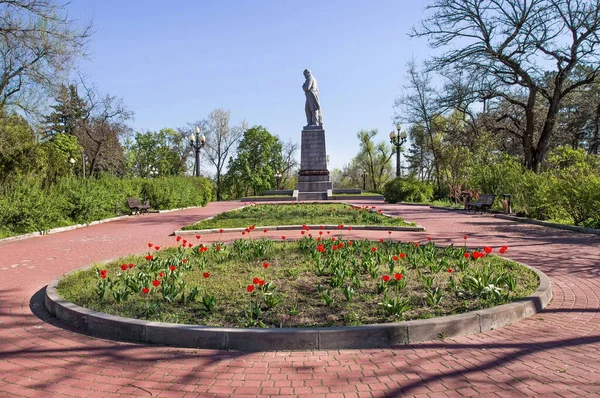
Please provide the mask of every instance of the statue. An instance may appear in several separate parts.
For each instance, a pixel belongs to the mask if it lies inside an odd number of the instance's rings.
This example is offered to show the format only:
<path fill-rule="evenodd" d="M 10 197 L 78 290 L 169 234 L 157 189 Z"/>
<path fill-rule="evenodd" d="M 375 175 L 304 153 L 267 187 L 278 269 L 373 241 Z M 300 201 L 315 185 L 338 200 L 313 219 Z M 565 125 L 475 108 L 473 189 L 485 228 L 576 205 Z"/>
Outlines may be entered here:
<path fill-rule="evenodd" d="M 305 93 L 306 97 L 305 111 L 307 119 L 307 124 L 306 128 L 313 127 L 323 127 L 321 105 L 320 107 L 319 91 L 316 79 L 312 75 L 310 70 L 307 69 L 303 72 L 306 79 L 302 87 Z"/>

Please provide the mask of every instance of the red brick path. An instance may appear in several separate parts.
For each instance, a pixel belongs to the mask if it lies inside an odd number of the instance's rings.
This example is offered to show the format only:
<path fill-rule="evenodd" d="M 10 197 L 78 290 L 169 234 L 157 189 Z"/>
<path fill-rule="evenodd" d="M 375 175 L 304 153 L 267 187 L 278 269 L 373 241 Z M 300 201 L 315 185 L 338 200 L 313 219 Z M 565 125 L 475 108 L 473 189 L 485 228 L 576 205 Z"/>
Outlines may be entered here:
<path fill-rule="evenodd" d="M 536 266 L 548 274 L 553 283 L 554 299 L 545 312 L 514 325 L 483 334 L 385 349 L 302 352 L 268 352 L 250 353 L 172 348 L 110 341 L 80 334 L 49 318 L 42 305 L 43 289 L 47 283 L 65 272 L 92 262 L 144 250 L 147 241 L 164 246 L 174 244 L 174 238 L 167 235 L 182 225 L 236 207 L 239 203 L 221 202 L 199 209 L 141 216 L 72 231 L 0 245 L 0 396 L 69 396 L 84 397 L 139 396 L 208 397 L 303 396 L 313 398 L 406 396 L 427 397 L 482 396 L 490 397 L 549 396 L 600 396 L 600 236 L 585 235 L 504 221 L 485 216 L 471 216 L 416 206 L 382 205 L 384 211 L 415 221 L 428 229 L 425 233 L 393 232 L 392 238 L 404 240 L 422 240 L 429 236 L 440 243 L 463 244 L 463 235 L 468 235 L 470 245 L 509 245 L 508 257 Z M 352 233 L 353 237 L 388 237 L 386 232 L 370 233 Z M 238 238 L 237 233 L 222 238 Z"/>

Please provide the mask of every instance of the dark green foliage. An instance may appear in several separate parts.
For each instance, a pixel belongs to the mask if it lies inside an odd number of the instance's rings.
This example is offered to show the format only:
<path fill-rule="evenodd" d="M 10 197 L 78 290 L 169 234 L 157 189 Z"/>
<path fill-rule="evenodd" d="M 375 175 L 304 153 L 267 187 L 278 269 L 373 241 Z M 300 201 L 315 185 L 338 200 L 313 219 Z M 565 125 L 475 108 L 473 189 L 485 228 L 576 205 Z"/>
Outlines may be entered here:
<path fill-rule="evenodd" d="M 433 197 L 433 188 L 431 184 L 427 182 L 422 182 L 411 176 L 411 177 L 404 178 L 398 177 L 386 184 L 384 188 L 384 195 L 385 199 L 388 203 L 407 202 L 423 203 L 431 201 Z"/>
<path fill-rule="evenodd" d="M 80 223 L 84 223 L 130 213 L 125 200 L 131 196 L 150 200 L 152 208 L 157 210 L 164 209 L 206 205 L 212 198 L 212 184 L 206 178 L 184 177 L 163 177 L 151 180 L 139 178 L 122 179 L 112 176 L 102 176 L 98 178 L 85 178 L 67 177 L 61 178 L 50 188 L 44 188 L 41 177 L 27 176 L 18 178 L 9 184 L 3 185 L 0 194 L 0 237 L 38 231 L 42 232 L 56 227 Z"/>

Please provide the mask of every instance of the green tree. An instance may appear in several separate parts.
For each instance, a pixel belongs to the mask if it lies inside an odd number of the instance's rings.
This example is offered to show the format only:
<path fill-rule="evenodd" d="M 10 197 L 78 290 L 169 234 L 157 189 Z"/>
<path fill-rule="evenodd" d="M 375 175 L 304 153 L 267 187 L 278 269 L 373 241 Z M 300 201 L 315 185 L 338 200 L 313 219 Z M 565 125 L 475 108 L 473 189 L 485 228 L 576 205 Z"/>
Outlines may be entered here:
<path fill-rule="evenodd" d="M 46 136 L 52 136 L 56 134 L 62 133 L 74 135 L 78 126 L 79 126 L 86 114 L 87 105 L 83 99 L 78 95 L 77 87 L 74 83 L 67 86 L 62 84 L 59 88 L 59 92 L 55 100 L 56 104 L 49 107 L 53 109 L 51 113 L 44 117 L 44 122 L 46 126 L 45 130 Z"/>
<path fill-rule="evenodd" d="M 179 149 L 184 140 L 178 132 L 172 129 L 167 128 L 156 132 L 136 133 L 134 139 L 126 144 L 126 155 L 128 166 L 132 173 L 137 176 L 144 177 L 150 177 L 150 170 L 156 169 L 159 175 L 183 175 L 185 171 L 185 159 L 181 159 Z"/>
<path fill-rule="evenodd" d="M 21 116 L 14 114 L 10 114 L 0 111 L 0 185 L 16 175 L 22 175 L 43 172 L 46 166 L 46 155 L 37 141 L 34 131 L 27 121 Z"/>
<path fill-rule="evenodd" d="M 275 183 L 274 175 L 277 170 L 281 170 L 282 164 L 282 145 L 278 137 L 274 136 L 262 126 L 254 126 L 244 132 L 242 140 L 240 142 L 236 156 L 230 160 L 227 174 L 225 179 L 234 196 L 249 195 L 250 189 L 254 195 L 259 194 L 274 187 Z"/>
<path fill-rule="evenodd" d="M 370 131 L 362 130 L 356 134 L 360 144 L 360 151 L 353 161 L 359 169 L 366 171 L 367 177 L 374 192 L 378 192 L 382 189 L 384 184 L 392 178 L 392 168 L 390 160 L 395 153 L 386 142 L 374 143 L 372 139 L 379 132 L 375 129 Z"/>

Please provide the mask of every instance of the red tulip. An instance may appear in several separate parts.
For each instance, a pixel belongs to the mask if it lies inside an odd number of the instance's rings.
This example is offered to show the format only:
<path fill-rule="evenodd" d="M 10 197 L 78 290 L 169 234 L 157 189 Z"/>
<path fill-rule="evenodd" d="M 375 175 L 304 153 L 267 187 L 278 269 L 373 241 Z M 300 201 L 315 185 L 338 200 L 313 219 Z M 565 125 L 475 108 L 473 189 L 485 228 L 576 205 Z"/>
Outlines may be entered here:
<path fill-rule="evenodd" d="M 124 271 L 128 269 L 128 265 L 126 264 L 122 264 L 121 267 L 122 270 Z"/>
<path fill-rule="evenodd" d="M 128 268 L 131 268 L 129 269 L 134 268 L 135 265 L 131 263 L 129 265 L 128 263 Z"/>
<path fill-rule="evenodd" d="M 395 273 L 394 276 L 395 280 L 397 280 L 397 281 L 402 279 L 403 278 L 403 274 L 399 273 Z"/>
<path fill-rule="evenodd" d="M 372 252 L 376 252 L 377 250 L 377 248 L 376 247 L 372 247 L 371 251 L 372 249 Z"/>
<path fill-rule="evenodd" d="M 151 248 L 152 248 L 153 244 L 154 243 L 148 243 L 148 247 Z"/>
<path fill-rule="evenodd" d="M 392 231 L 388 231 L 388 234 L 391 235 L 392 233 Z"/>
<path fill-rule="evenodd" d="M 499 250 L 499 251 L 502 255 L 508 248 L 507 246 L 502 246 Z"/>
<path fill-rule="evenodd" d="M 405 253 L 401 253 L 400 256 L 401 259 L 403 259 L 407 256 L 406 255 Z"/>
<path fill-rule="evenodd" d="M 450 273 L 454 272 L 453 271 L 452 267 L 451 269 L 450 267 L 447 271 Z"/>
<path fill-rule="evenodd" d="M 204 247 L 202 247 L 199 249 L 200 253 L 203 253 L 207 251 L 208 249 L 209 248 L 202 246 Z"/>
<path fill-rule="evenodd" d="M 344 243 L 343 242 L 339 242 L 338 246 L 339 248 L 343 248 L 344 247 Z"/>
<path fill-rule="evenodd" d="M 350 232 L 352 230 L 352 226 L 349 226 L 348 229 Z"/>
<path fill-rule="evenodd" d="M 153 257 L 152 255 L 148 255 L 144 258 L 146 258 L 146 260 L 150 261 L 154 258 Z"/>
<path fill-rule="evenodd" d="M 173 266 L 171 266 L 168 268 L 172 271 L 176 271 L 177 267 L 172 265 Z"/>
<path fill-rule="evenodd" d="M 266 228 L 262 231 L 265 233 L 267 233 L 267 229 Z"/>
<path fill-rule="evenodd" d="M 400 258 L 396 255 L 395 255 L 392 257 L 393 261 L 398 261 L 399 259 Z"/>
<path fill-rule="evenodd" d="M 427 240 L 430 241 L 431 241 L 431 237 L 427 237 Z"/>
<path fill-rule="evenodd" d="M 271 265 L 267 262 L 263 263 L 263 268 L 267 268 Z"/>
<path fill-rule="evenodd" d="M 149 292 L 149 288 L 145 287 L 142 289 L 142 293 L 144 294 L 148 294 Z"/>
<path fill-rule="evenodd" d="M 382 243 L 384 242 L 384 239 L 379 239 L 379 242 Z"/>
<path fill-rule="evenodd" d="M 244 235 L 247 233 L 244 231 L 242 231 L 241 234 Z"/>
<path fill-rule="evenodd" d="M 176 239 L 177 243 L 178 242 L 183 238 L 181 236 L 177 236 Z"/>
<path fill-rule="evenodd" d="M 467 236 L 465 234 L 463 237 L 464 240 L 467 240 Z"/>
<path fill-rule="evenodd" d="M 216 251 L 220 251 L 221 249 L 221 247 L 220 246 L 216 246 L 215 250 L 216 248 Z"/>
<path fill-rule="evenodd" d="M 331 232 L 332 231 L 327 231 L 327 234 L 330 234 Z"/>
<path fill-rule="evenodd" d="M 188 260 L 186 259 L 182 259 L 182 263 L 184 263 L 184 264 L 188 262 Z"/>
<path fill-rule="evenodd" d="M 301 233 L 301 235 L 304 235 L 306 231 L 304 230 L 302 230 Z"/>
<path fill-rule="evenodd" d="M 284 240 L 286 239 L 286 236 L 283 236 L 281 237 L 283 241 Z"/>
<path fill-rule="evenodd" d="M 388 275 L 384 275 L 383 274 L 382 279 L 384 282 L 388 282 L 390 280 L 390 276 Z"/>
<path fill-rule="evenodd" d="M 334 251 L 338 250 L 338 246 L 337 245 L 333 245 L 332 248 L 333 252 Z"/>
<path fill-rule="evenodd" d="M 159 271 L 158 276 L 162 278 L 163 276 L 164 278 L 164 272 L 160 272 Z"/>
<path fill-rule="evenodd" d="M 204 278 L 208 278 L 210 275 L 210 273 L 206 272 L 204 272 L 203 275 Z"/>
<path fill-rule="evenodd" d="M 484 246 L 484 251 L 488 254 L 490 254 L 491 253 L 493 249 L 490 247 L 486 246 L 485 248 Z"/>
<path fill-rule="evenodd" d="M 222 233 L 224 232 L 224 229 L 220 229 L 219 232 Z"/>
<path fill-rule="evenodd" d="M 154 249 L 158 251 L 159 249 L 160 251 L 160 246 L 155 246 Z"/>
<path fill-rule="evenodd" d="M 184 239 L 182 243 L 184 244 L 182 245 L 186 245 L 187 244 L 187 240 Z"/>
<path fill-rule="evenodd" d="M 153 280 L 152 282 L 153 286 L 158 287 L 160 285 L 160 281 L 158 280 Z"/>
<path fill-rule="evenodd" d="M 201 237 L 201 235 L 196 235 L 196 239 L 200 239 Z"/>
<path fill-rule="evenodd" d="M 248 285 L 247 288 L 247 292 L 251 293 L 253 292 L 255 287 L 253 286 L 255 285 Z"/>
<path fill-rule="evenodd" d="M 463 254 L 464 258 L 469 258 L 470 257 L 470 253 L 468 252 L 466 252 Z"/>

